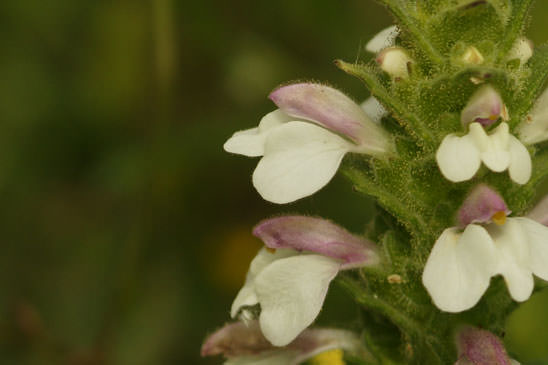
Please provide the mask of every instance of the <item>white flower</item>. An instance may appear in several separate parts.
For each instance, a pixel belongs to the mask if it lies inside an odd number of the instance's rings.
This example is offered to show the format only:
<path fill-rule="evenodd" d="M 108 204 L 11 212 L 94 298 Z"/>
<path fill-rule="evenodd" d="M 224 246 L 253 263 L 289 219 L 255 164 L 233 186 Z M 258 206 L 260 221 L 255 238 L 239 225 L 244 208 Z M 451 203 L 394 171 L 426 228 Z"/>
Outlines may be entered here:
<path fill-rule="evenodd" d="M 301 216 L 285 216 L 262 221 L 254 230 L 254 234 L 262 239 L 273 252 L 263 248 L 251 263 L 245 283 L 232 304 L 231 315 L 234 318 L 256 304 L 260 304 L 259 324 L 264 335 L 274 346 L 285 346 L 314 321 L 321 309 L 330 283 L 339 271 L 377 264 L 379 260 L 375 247 L 369 242 L 348 232 L 340 227 L 324 219 Z"/>
<path fill-rule="evenodd" d="M 232 305 L 231 316 L 236 317 L 241 308 L 254 305 L 260 303 L 261 309 L 259 320 L 262 333 L 274 346 L 285 346 L 314 321 L 321 309 L 331 280 L 336 276 L 340 268 L 340 263 L 333 259 L 321 255 L 309 254 L 299 255 L 297 251 L 291 250 L 278 250 L 274 253 L 270 253 L 266 249 L 262 249 L 251 264 L 245 284 L 238 294 Z"/>
<path fill-rule="evenodd" d="M 366 50 L 372 53 L 377 53 L 381 51 L 386 48 L 393 46 L 395 40 L 399 34 L 399 30 L 397 26 L 393 25 L 384 29 L 373 37 L 366 45 Z"/>
<path fill-rule="evenodd" d="M 458 214 L 466 219 L 460 223 L 475 222 L 466 225 L 464 229 L 454 227 L 446 229 L 437 240 L 426 263 L 422 278 L 423 283 L 437 307 L 446 312 L 459 312 L 474 307 L 488 287 L 492 276 L 503 275 L 513 300 L 524 301 L 531 295 L 534 285 L 533 274 L 548 281 L 548 228 L 528 218 L 506 218 L 507 208 L 497 212 L 499 204 L 492 192 L 479 197 L 473 192 L 461 208 L 476 213 L 476 217 L 466 214 Z M 490 209 L 493 214 L 488 219 L 486 213 Z"/>
<path fill-rule="evenodd" d="M 507 119 L 507 111 L 498 93 L 489 85 L 484 85 L 473 95 L 461 114 L 461 123 L 469 128 L 468 134 L 460 137 L 455 134 L 449 134 L 443 140 L 436 154 L 437 163 L 443 175 L 449 180 L 455 182 L 461 182 L 471 179 L 476 173 L 482 162 L 491 170 L 495 172 L 501 172 L 508 170 L 512 180 L 519 184 L 525 184 L 530 179 L 532 170 L 531 158 L 527 149 L 516 137 L 510 134 L 508 124 L 503 121 Z M 488 127 L 495 123 L 501 116 L 503 120 L 489 135 L 483 127 Z"/>
<path fill-rule="evenodd" d="M 345 154 L 349 152 L 367 154 L 379 157 L 391 153 L 394 149 L 392 140 L 382 128 L 371 120 L 360 106 L 338 90 L 319 84 L 303 83 L 284 86 L 275 90 L 269 97 L 281 108 L 265 116 L 257 128 L 235 133 L 224 145 L 226 151 L 253 157 L 263 156 L 253 174 L 253 184 L 264 199 L 279 204 L 288 203 L 313 194 L 327 184 L 335 174 Z"/>

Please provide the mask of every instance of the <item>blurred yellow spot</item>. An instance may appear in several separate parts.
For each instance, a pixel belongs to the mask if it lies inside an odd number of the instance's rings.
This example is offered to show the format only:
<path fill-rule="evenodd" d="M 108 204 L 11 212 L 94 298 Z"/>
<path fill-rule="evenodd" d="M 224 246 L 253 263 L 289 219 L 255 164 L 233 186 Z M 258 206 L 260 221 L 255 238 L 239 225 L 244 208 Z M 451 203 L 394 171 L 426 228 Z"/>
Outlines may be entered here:
<path fill-rule="evenodd" d="M 506 212 L 502 211 L 495 213 L 492 217 L 493 222 L 494 222 L 498 225 L 504 225 L 506 221 Z"/>
<path fill-rule="evenodd" d="M 216 231 L 211 237 L 203 246 L 202 259 L 210 280 L 218 287 L 229 292 L 235 292 L 243 285 L 250 263 L 262 246 L 260 241 L 251 234 L 251 226 L 241 226 L 220 234 Z"/>
<path fill-rule="evenodd" d="M 498 120 L 499 116 L 495 115 L 491 115 L 490 117 L 489 115 L 489 120 L 494 121 Z"/>
<path fill-rule="evenodd" d="M 309 362 L 312 365 L 345 365 L 343 353 L 343 351 L 339 349 L 328 351 L 320 354 L 312 358 Z"/>
<path fill-rule="evenodd" d="M 269 253 L 274 254 L 276 251 L 276 249 L 268 247 L 266 247 L 266 249 Z"/>

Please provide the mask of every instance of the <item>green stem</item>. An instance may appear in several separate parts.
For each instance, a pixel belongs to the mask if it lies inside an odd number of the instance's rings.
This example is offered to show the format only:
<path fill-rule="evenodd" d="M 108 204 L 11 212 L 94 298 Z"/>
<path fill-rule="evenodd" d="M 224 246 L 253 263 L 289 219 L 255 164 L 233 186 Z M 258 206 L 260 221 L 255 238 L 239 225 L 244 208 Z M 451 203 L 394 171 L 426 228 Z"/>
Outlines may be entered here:
<path fill-rule="evenodd" d="M 386 6 L 391 13 L 397 18 L 400 24 L 414 39 L 416 43 L 432 62 L 438 65 L 444 64 L 444 58 L 433 46 L 425 36 L 424 28 L 423 30 L 417 24 L 417 20 L 410 16 L 411 10 L 400 5 L 391 0 L 376 0 Z"/>
<path fill-rule="evenodd" d="M 383 208 L 390 212 L 393 216 L 397 217 L 400 222 L 406 226 L 415 237 L 420 237 L 427 229 L 427 225 L 419 214 L 413 214 L 413 210 L 406 206 L 401 198 L 394 195 L 376 183 L 363 172 L 354 168 L 346 168 L 341 171 L 355 186 L 358 191 L 376 197 Z"/>
<path fill-rule="evenodd" d="M 398 120 L 400 124 L 404 126 L 409 134 L 414 137 L 418 144 L 428 150 L 432 150 L 436 140 L 430 129 L 422 123 L 419 117 L 412 112 L 392 95 L 381 85 L 376 76 L 366 70 L 366 66 L 348 63 L 341 60 L 336 60 L 335 63 L 343 71 L 356 77 L 363 81 L 370 90 L 372 94 L 377 98 L 394 113 L 394 117 Z"/>
<path fill-rule="evenodd" d="M 440 348 L 441 346 L 434 337 L 428 335 L 424 330 L 423 324 L 418 322 L 413 319 L 408 317 L 405 313 L 395 307 L 390 303 L 382 299 L 376 295 L 369 295 L 357 281 L 347 276 L 339 276 L 338 281 L 354 298 L 359 304 L 370 310 L 374 310 L 389 318 L 391 322 L 399 328 L 405 333 L 411 337 L 419 339 L 430 351 L 435 358 L 439 360 L 438 363 L 442 364 L 443 360 L 437 352 L 436 348 Z"/>

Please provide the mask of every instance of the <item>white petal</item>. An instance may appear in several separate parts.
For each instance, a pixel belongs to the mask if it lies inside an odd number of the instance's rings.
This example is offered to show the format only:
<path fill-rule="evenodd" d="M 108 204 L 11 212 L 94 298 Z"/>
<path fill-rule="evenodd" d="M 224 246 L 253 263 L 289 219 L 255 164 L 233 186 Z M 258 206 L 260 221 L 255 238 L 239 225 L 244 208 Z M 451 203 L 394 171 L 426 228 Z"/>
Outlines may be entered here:
<path fill-rule="evenodd" d="M 274 346 L 284 346 L 291 342 L 306 328 L 312 323 L 319 313 L 323 304 L 331 280 L 337 275 L 340 265 L 337 261 L 320 255 L 301 255 L 278 260 L 267 267 L 256 277 L 256 291 L 261 305 L 260 324 L 264 335 Z"/>
<path fill-rule="evenodd" d="M 468 180 L 472 178 L 480 167 L 481 162 L 479 152 L 471 138 L 467 135 L 461 137 L 451 134 L 444 138 L 436 154 L 436 159 L 439 167 L 443 175 L 449 180 L 455 182 L 460 182 Z"/>
<path fill-rule="evenodd" d="M 388 111 L 384 107 L 375 97 L 371 96 L 362 103 L 361 106 L 369 118 L 374 122 L 378 124 L 380 123 L 382 118 L 388 114 Z"/>
<path fill-rule="evenodd" d="M 393 45 L 396 38 L 399 34 L 399 30 L 397 26 L 393 25 L 383 30 L 377 34 L 368 42 L 366 46 L 366 50 L 372 53 L 378 53 L 383 49 L 389 47 Z"/>
<path fill-rule="evenodd" d="M 527 237 L 527 241 L 529 245 L 530 261 L 530 268 L 535 275 L 545 280 L 548 280 L 548 227 L 545 226 L 537 222 L 527 218 L 513 218 L 520 223 L 523 231 Z"/>
<path fill-rule="evenodd" d="M 530 115 L 526 121 L 521 123 L 518 128 L 520 140 L 529 145 L 544 141 L 548 139 L 548 87 L 536 101 Z"/>
<path fill-rule="evenodd" d="M 530 155 L 526 147 L 514 136 L 510 135 L 509 146 L 510 159 L 509 172 L 510 178 L 514 181 L 519 184 L 524 184 L 528 182 L 531 176 L 532 170 L 532 163 Z"/>
<path fill-rule="evenodd" d="M 486 135 L 483 127 L 478 123 L 472 123 L 470 126 L 470 131 L 469 135 L 473 138 L 477 148 L 480 152 L 481 161 L 491 170 L 497 172 L 505 171 L 510 166 L 510 154 L 508 150 L 509 139 L 510 137 L 508 125 L 505 123 L 501 123 L 490 136 Z"/>
<path fill-rule="evenodd" d="M 233 302 L 231 309 L 231 317 L 235 318 L 242 307 L 247 306 L 252 306 L 258 303 L 258 299 L 255 290 L 255 277 L 269 265 L 276 260 L 292 256 L 297 254 L 296 251 L 288 249 L 279 249 L 272 253 L 264 248 L 263 247 L 252 261 L 249 268 L 244 286 L 241 289 Z"/>
<path fill-rule="evenodd" d="M 496 269 L 497 259 L 496 250 L 493 243 L 486 230 L 479 225 L 470 224 L 461 235 L 457 228 L 450 228 L 445 230 L 436 242 L 428 259 L 423 274 L 423 282 L 437 307 L 446 312 L 459 312 L 473 307 L 479 300 L 489 286 L 490 278 Z"/>
<path fill-rule="evenodd" d="M 533 290 L 534 282 L 530 265 L 531 258 L 529 252 L 528 238 L 522 229 L 520 221 L 513 218 L 508 218 L 506 224 L 499 226 L 492 224 L 487 228 L 499 252 L 499 265 L 497 270 L 504 278 L 511 296 L 515 301 L 523 301 L 529 298 Z"/>
<path fill-rule="evenodd" d="M 235 132 L 232 137 L 227 140 L 223 146 L 226 152 L 244 155 L 250 157 L 256 157 L 264 155 L 264 148 L 265 140 L 269 132 L 287 122 L 296 119 L 290 117 L 279 109 L 270 113 L 263 117 L 258 127 L 242 131 Z"/>
<path fill-rule="evenodd" d="M 259 163 L 253 175 L 253 184 L 262 197 L 268 201 L 280 204 L 288 203 L 313 194 L 327 184 L 335 174 L 344 156 L 354 145 L 335 134 L 323 128 L 310 123 L 302 122 L 289 122 L 271 132 L 266 141 L 265 154 Z"/>

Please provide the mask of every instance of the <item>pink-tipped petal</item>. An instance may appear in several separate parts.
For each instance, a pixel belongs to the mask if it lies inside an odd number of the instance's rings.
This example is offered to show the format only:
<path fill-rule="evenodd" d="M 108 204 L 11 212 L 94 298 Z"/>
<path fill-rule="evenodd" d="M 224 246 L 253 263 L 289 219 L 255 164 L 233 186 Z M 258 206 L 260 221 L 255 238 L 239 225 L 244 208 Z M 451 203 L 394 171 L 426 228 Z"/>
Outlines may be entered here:
<path fill-rule="evenodd" d="M 272 349 L 273 347 L 262 334 L 260 327 L 257 321 L 249 321 L 248 323 L 240 322 L 231 323 L 226 325 L 209 336 L 204 342 L 201 349 L 201 356 L 213 356 L 221 354 L 227 357 L 250 355 L 258 354 Z"/>
<path fill-rule="evenodd" d="M 358 354 L 365 358 L 371 357 L 369 353 L 364 349 L 357 335 L 349 331 L 338 329 L 324 328 L 308 329 L 304 331 L 293 341 L 285 347 L 275 347 L 268 342 L 261 332 L 258 321 L 252 321 L 246 325 L 242 322 L 229 323 L 209 336 L 202 345 L 201 356 L 208 356 L 222 355 L 230 359 L 255 359 L 266 360 L 270 358 L 284 358 L 287 365 L 297 365 L 320 353 L 335 349 L 340 349 Z"/>
<path fill-rule="evenodd" d="M 473 94 L 468 103 L 461 113 L 461 122 L 464 126 L 470 123 L 477 122 L 485 126 L 493 125 L 504 113 L 504 105 L 501 97 L 497 91 L 490 85 L 485 85 L 481 87 Z"/>
<path fill-rule="evenodd" d="M 507 365 L 512 365 L 511 361 L 500 339 L 490 332 L 476 328 L 467 326 L 461 329 L 458 333 L 456 337 L 457 346 L 459 354 L 459 358 L 456 365 Z"/>
<path fill-rule="evenodd" d="M 505 215 L 511 214 L 503 198 L 496 192 L 486 185 L 482 184 L 474 188 L 462 204 L 458 212 L 458 219 L 460 227 L 464 227 L 472 223 L 484 223 L 491 222 L 496 214 L 502 214 L 499 212 L 504 212 Z"/>
<path fill-rule="evenodd" d="M 392 142 L 385 131 L 378 125 L 372 122 L 360 106 L 342 92 L 331 87 L 315 83 L 298 83 L 280 87 L 270 94 L 269 98 L 282 110 L 288 115 L 313 122 L 346 137 L 361 147 L 364 153 L 373 154 L 382 154 L 392 150 Z"/>
<path fill-rule="evenodd" d="M 374 244 L 362 238 L 350 233 L 343 228 L 326 219 L 303 216 L 283 216 L 262 221 L 253 229 L 253 234 L 262 240 L 268 247 L 276 249 L 289 248 L 301 251 L 310 251 L 343 261 L 343 270 L 354 267 L 375 265 L 380 261 Z"/>

